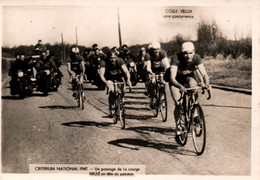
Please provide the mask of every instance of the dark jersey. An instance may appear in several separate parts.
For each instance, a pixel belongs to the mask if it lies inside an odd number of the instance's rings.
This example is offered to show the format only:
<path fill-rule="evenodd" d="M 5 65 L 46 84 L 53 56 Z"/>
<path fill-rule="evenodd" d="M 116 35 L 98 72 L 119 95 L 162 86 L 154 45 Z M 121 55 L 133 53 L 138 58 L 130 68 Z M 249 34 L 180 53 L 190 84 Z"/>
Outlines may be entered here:
<path fill-rule="evenodd" d="M 153 72 L 161 72 L 165 71 L 164 67 L 162 63 L 162 61 L 166 56 L 167 58 L 167 55 L 165 51 L 164 50 L 160 50 L 159 55 L 157 56 L 151 52 L 147 53 L 146 52 L 145 59 L 147 61 L 149 61 L 150 59 L 151 63 L 151 67 Z"/>
<path fill-rule="evenodd" d="M 104 61 L 106 60 L 101 61 L 100 65 L 101 69 L 103 66 L 105 69 L 105 78 L 108 80 L 116 80 L 120 81 L 120 78 L 121 80 L 123 76 L 124 78 L 121 66 L 125 64 L 125 63 L 122 58 L 117 58 L 116 62 L 114 63 L 116 64 L 111 64 L 109 60 Z"/>
<path fill-rule="evenodd" d="M 177 74 L 182 75 L 187 75 L 191 74 L 196 70 L 198 65 L 202 64 L 202 61 L 199 55 L 197 54 L 194 55 L 192 60 L 191 62 L 187 62 L 184 58 L 183 54 L 181 53 L 176 53 L 171 59 L 171 65 L 174 65 L 178 67 L 178 69 Z"/>
<path fill-rule="evenodd" d="M 18 70 L 20 70 L 24 72 L 25 73 L 27 73 L 28 66 L 27 62 L 20 60 L 15 60 L 12 64 L 10 69 L 9 72 L 9 76 L 16 76 Z"/>
<path fill-rule="evenodd" d="M 38 60 L 35 66 L 38 71 L 43 70 L 50 69 L 48 70 L 52 69 L 57 70 L 57 67 L 55 62 L 53 56 L 50 56 L 46 57 L 46 59 L 41 58 L 39 61 Z"/>
<path fill-rule="evenodd" d="M 73 55 L 73 54 L 69 56 L 67 60 L 68 61 L 66 62 L 71 64 L 71 70 L 78 74 L 82 73 L 81 72 L 81 64 L 83 60 L 84 62 L 84 58 L 80 55 Z"/>

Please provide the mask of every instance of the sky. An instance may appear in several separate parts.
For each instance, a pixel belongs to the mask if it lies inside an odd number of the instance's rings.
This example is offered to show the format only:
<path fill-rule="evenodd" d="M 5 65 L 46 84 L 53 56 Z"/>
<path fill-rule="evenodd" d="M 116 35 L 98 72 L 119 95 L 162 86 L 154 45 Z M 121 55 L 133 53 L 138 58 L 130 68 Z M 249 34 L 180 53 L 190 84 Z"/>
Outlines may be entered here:
<path fill-rule="evenodd" d="M 117 6 L 65 6 L 58 5 L 54 6 L 3 6 L 2 13 L 3 17 L 2 24 L 2 47 L 10 47 L 22 45 L 35 45 L 40 38 L 45 43 L 52 43 L 61 42 L 61 35 L 62 33 L 64 42 L 72 44 L 76 42 L 76 30 L 77 28 L 78 45 L 90 46 L 96 42 L 100 47 L 107 46 L 119 46 Z M 188 37 L 192 40 L 196 40 L 196 31 L 199 21 L 203 19 L 208 21 L 215 19 L 219 27 L 225 36 L 229 39 L 244 37 L 251 37 L 252 31 L 252 12 L 251 7 L 241 6 L 202 7 L 157 6 L 124 6 L 119 8 L 121 34 L 123 44 L 131 45 L 149 43 L 156 41 L 165 42 L 170 40 L 178 34 Z M 179 13 L 181 8 L 191 9 L 195 20 L 183 19 L 177 20 L 161 18 L 165 15 L 174 15 L 171 13 L 166 13 L 166 9 L 178 9 Z"/>

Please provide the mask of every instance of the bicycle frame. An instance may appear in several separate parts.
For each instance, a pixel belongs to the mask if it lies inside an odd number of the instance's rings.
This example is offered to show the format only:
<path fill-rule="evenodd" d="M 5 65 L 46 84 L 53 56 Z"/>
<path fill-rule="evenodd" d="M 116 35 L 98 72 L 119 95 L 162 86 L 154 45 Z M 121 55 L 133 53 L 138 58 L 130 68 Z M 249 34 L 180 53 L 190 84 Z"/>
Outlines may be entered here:
<path fill-rule="evenodd" d="M 119 120 L 121 124 L 121 128 L 124 129 L 125 127 L 124 106 L 123 101 L 123 97 L 125 82 L 117 82 L 117 81 L 113 83 L 114 91 L 110 94 L 113 96 L 114 102 L 115 112 L 114 123 L 116 124 L 118 120 Z M 107 92 L 108 94 L 108 91 Z"/>
<path fill-rule="evenodd" d="M 163 78 L 164 77 L 164 73 L 162 72 L 158 73 L 160 74 L 156 74 L 152 77 L 155 78 L 155 90 L 154 88 L 155 94 L 153 94 L 157 97 L 150 97 L 157 100 L 153 100 L 154 106 L 155 106 L 153 110 L 154 116 L 157 117 L 158 115 L 159 110 L 160 110 L 162 118 L 162 120 L 164 123 L 167 119 L 167 101 L 165 89 L 165 82 Z"/>
<path fill-rule="evenodd" d="M 177 134 L 175 137 L 177 143 L 183 146 L 187 143 L 188 134 L 192 134 L 192 136 L 194 147 L 196 151 L 197 155 L 201 155 L 204 151 L 206 144 L 206 128 L 204 116 L 203 111 L 197 100 L 196 96 L 198 96 L 198 89 L 203 89 L 202 93 L 203 95 L 204 91 L 205 90 L 200 87 L 197 87 L 193 88 L 186 88 L 187 92 L 182 92 L 181 97 L 179 100 L 181 106 L 180 115 L 180 121 L 184 121 L 183 125 L 179 124 L 181 127 L 181 134 Z M 211 92 L 212 91 L 208 90 L 208 96 L 207 100 L 211 98 Z M 184 116 L 183 120 L 181 117 L 183 117 Z"/>
<path fill-rule="evenodd" d="M 83 74 L 79 75 L 76 75 L 76 81 L 77 85 L 76 83 L 77 89 L 77 97 L 78 107 L 82 106 L 81 107 L 82 111 L 84 108 L 84 103 L 85 99 L 84 92 L 83 83 L 81 82 L 81 78 L 85 75 Z"/>

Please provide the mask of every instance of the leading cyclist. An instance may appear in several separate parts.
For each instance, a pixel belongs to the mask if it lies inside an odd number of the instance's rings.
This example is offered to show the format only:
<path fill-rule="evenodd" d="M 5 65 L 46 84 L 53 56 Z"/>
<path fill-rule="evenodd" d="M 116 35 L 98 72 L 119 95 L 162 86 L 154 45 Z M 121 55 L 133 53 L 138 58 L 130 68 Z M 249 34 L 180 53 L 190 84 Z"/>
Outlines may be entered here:
<path fill-rule="evenodd" d="M 113 89 L 114 91 L 113 85 L 113 81 L 124 82 L 124 77 L 126 77 L 127 83 L 130 88 L 131 88 L 132 85 L 130 79 L 130 75 L 128 70 L 123 59 L 119 58 L 115 50 L 111 50 L 107 52 L 107 57 L 106 59 L 101 61 L 100 66 L 100 72 L 99 72 L 101 80 L 103 81 L 108 88 L 109 90 L 108 100 L 109 104 L 109 112 L 111 117 L 112 115 L 112 111 L 114 107 L 112 107 L 112 104 L 114 104 L 114 100 L 112 95 Z"/>
<path fill-rule="evenodd" d="M 71 55 L 67 58 L 67 69 L 69 74 L 72 78 L 72 83 L 73 95 L 71 96 L 75 97 L 77 96 L 76 91 L 76 75 L 84 74 L 85 73 L 85 69 L 84 58 L 79 54 L 80 52 L 78 47 L 74 47 L 73 46 Z M 80 77 L 80 81 L 83 85 L 83 76 Z"/>
<path fill-rule="evenodd" d="M 186 92 L 186 88 L 190 88 L 195 87 L 197 86 L 199 81 L 202 81 L 201 84 L 203 88 L 208 89 L 209 89 L 209 78 L 206 71 L 201 59 L 201 57 L 197 54 L 195 52 L 194 44 L 191 42 L 186 42 L 182 44 L 181 51 L 180 53 L 176 53 L 171 59 L 170 74 L 169 84 L 171 92 L 171 94 L 175 104 L 175 108 L 174 112 L 175 120 L 177 125 L 177 129 L 176 133 L 181 134 L 179 124 L 182 122 L 178 122 L 180 119 L 180 108 L 178 100 L 180 99 L 180 90 Z"/>

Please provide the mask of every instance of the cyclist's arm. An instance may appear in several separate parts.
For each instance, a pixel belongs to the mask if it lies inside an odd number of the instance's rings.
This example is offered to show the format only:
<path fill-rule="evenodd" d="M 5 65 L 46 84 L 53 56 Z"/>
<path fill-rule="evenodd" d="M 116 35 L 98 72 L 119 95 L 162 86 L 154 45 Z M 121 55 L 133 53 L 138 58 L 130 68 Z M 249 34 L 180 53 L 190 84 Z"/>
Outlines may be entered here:
<path fill-rule="evenodd" d="M 71 63 L 69 61 L 67 64 L 67 69 L 70 76 L 72 74 L 71 67 Z"/>
<path fill-rule="evenodd" d="M 101 79 L 104 83 L 107 87 L 108 86 L 108 82 L 104 76 L 105 74 L 105 67 L 101 67 L 100 70 L 99 75 Z"/>
<path fill-rule="evenodd" d="M 151 67 L 151 61 L 149 60 L 147 61 L 146 62 L 146 71 L 151 74 L 153 73 Z"/>
<path fill-rule="evenodd" d="M 125 64 L 124 63 L 121 67 L 121 68 L 125 74 L 127 79 L 127 80 L 128 85 L 131 81 L 130 80 L 130 75 L 128 70 Z"/>
<path fill-rule="evenodd" d="M 166 57 L 162 59 L 163 66 L 165 69 L 165 70 L 169 68 L 170 66 L 169 59 Z"/>
<path fill-rule="evenodd" d="M 208 87 L 209 85 L 209 78 L 207 73 L 203 64 L 199 64 L 198 66 L 198 70 L 199 70 L 204 80 L 205 85 Z"/>
<path fill-rule="evenodd" d="M 84 61 L 81 61 L 81 65 L 80 63 L 82 69 L 82 73 L 85 74 L 85 65 Z"/>
<path fill-rule="evenodd" d="M 170 67 L 170 83 L 176 87 L 182 90 L 182 91 L 186 91 L 186 88 L 182 85 L 179 83 L 178 82 L 176 79 L 177 71 L 178 67 L 174 65 L 173 65 L 171 66 Z"/>

